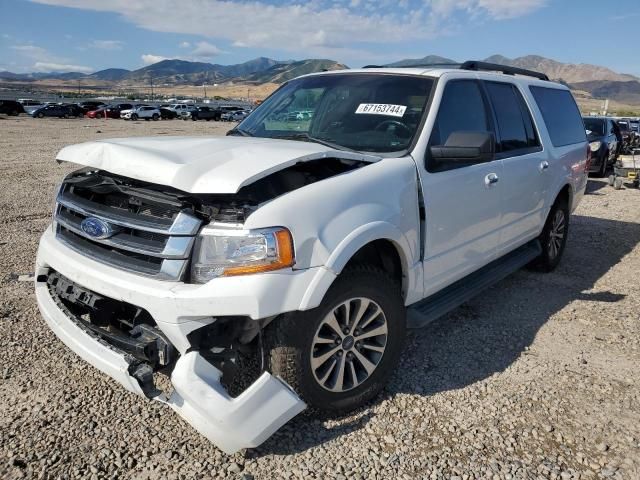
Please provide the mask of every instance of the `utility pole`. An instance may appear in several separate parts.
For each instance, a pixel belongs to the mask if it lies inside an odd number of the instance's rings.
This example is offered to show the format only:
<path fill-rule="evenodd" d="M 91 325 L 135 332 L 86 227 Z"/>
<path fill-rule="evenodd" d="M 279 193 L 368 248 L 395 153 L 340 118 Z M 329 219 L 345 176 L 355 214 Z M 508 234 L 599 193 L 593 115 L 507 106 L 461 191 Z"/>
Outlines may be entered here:
<path fill-rule="evenodd" d="M 204 93 L 204 98 L 207 99 L 206 83 L 203 83 Z"/>
<path fill-rule="evenodd" d="M 154 99 L 153 80 L 153 78 L 150 74 L 150 78 L 151 94 L 151 100 L 153 103 Z"/>

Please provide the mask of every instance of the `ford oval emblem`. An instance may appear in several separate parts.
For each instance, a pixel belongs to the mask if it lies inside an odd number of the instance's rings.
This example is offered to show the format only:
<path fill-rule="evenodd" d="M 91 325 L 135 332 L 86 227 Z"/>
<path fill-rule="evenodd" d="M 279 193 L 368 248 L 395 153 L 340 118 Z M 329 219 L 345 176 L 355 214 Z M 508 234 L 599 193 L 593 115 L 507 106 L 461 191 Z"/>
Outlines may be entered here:
<path fill-rule="evenodd" d="M 99 239 L 105 239 L 111 237 L 115 232 L 113 228 L 112 228 L 110 224 L 98 218 L 92 217 L 87 217 L 82 221 L 80 226 L 82 231 L 92 238 Z"/>

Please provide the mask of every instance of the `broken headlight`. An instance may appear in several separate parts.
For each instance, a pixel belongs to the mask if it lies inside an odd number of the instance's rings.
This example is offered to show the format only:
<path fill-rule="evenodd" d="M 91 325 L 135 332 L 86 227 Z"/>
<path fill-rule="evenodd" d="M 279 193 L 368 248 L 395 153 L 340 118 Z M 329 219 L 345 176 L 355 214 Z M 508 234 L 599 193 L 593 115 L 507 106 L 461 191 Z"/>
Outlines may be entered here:
<path fill-rule="evenodd" d="M 232 276 L 271 271 L 294 266 L 294 254 L 292 237 L 287 229 L 279 227 L 255 230 L 244 230 L 204 227 L 197 238 L 191 271 L 191 279 L 193 283 L 205 283 L 214 278 L 222 276 Z"/>

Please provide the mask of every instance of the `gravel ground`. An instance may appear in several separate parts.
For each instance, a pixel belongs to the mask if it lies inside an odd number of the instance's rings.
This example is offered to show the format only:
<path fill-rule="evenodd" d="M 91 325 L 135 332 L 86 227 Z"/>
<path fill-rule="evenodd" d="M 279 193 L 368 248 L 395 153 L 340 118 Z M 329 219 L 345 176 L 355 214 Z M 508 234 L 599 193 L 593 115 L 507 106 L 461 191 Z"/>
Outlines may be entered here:
<path fill-rule="evenodd" d="M 368 406 L 342 419 L 325 419 L 304 415 L 295 418 L 258 449 L 227 457 L 165 407 L 134 396 L 74 355 L 49 331 L 37 311 L 31 283 L 18 281 L 17 275 L 31 272 L 39 236 L 50 220 L 53 187 L 70 167 L 55 164 L 54 154 L 64 145 L 104 137 L 171 134 L 186 135 L 223 134 L 230 125 L 210 122 L 139 122 L 9 118 L 0 117 L 0 328 L 0 478 L 169 478 L 329 478 L 344 479 L 431 478 L 462 479 L 479 478 L 640 479 L 640 280 L 640 190 L 614 190 L 598 179 L 589 183 L 589 192 L 572 218 L 570 238 L 562 264 L 552 275 L 520 271 L 435 323 L 409 337 L 401 365 L 385 393 Z"/>

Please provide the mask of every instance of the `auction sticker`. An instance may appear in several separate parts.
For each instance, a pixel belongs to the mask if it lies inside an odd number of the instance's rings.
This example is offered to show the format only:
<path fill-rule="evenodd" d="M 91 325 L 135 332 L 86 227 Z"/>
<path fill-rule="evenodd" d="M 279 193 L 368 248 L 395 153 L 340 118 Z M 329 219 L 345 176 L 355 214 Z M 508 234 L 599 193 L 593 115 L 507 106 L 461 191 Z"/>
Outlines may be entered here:
<path fill-rule="evenodd" d="M 398 117 L 402 117 L 405 112 L 407 107 L 403 105 L 383 104 L 377 104 L 362 103 L 358 107 L 355 113 L 358 114 L 371 114 L 391 116 Z"/>

